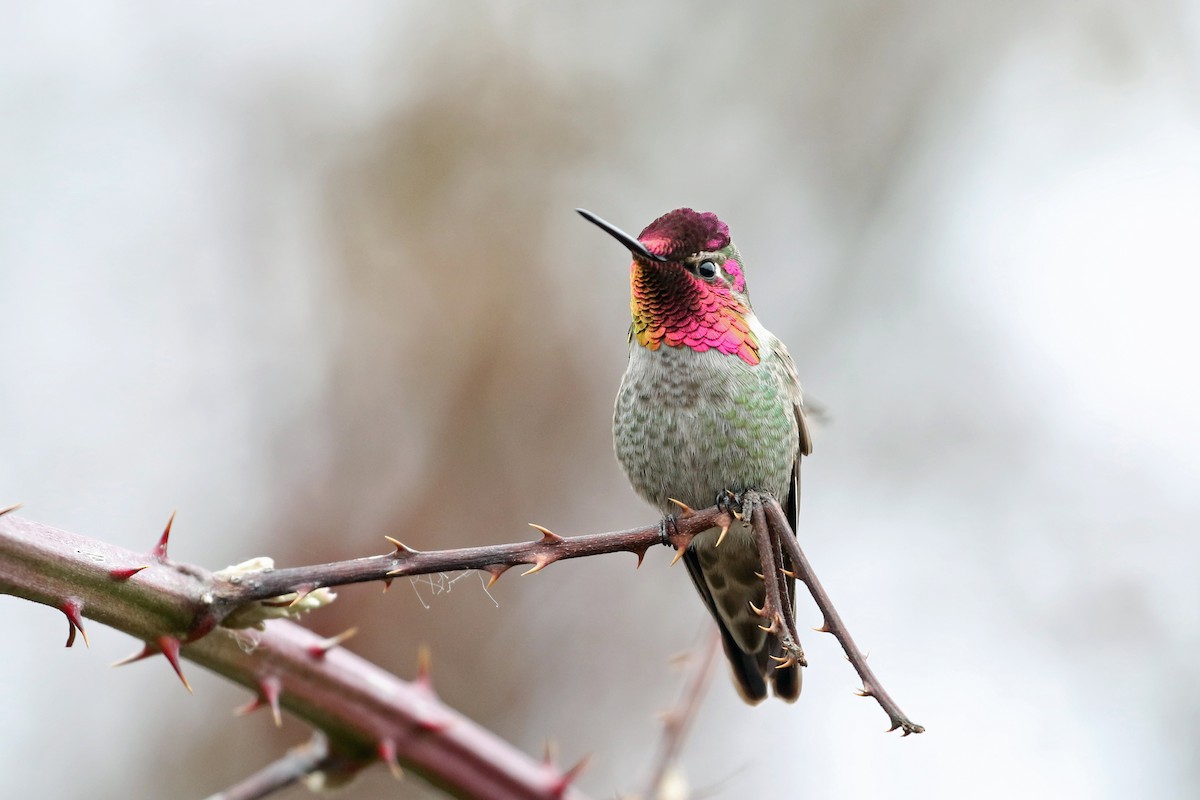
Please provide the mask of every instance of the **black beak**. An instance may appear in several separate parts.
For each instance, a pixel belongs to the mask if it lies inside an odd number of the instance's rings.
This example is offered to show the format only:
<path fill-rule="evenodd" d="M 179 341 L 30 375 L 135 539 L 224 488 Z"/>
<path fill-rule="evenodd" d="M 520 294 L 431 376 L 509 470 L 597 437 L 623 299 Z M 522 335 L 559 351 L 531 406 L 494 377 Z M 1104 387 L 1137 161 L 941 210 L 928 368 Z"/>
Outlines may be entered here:
<path fill-rule="evenodd" d="M 640 256 L 648 260 L 660 262 L 668 262 L 667 258 L 655 254 L 650 251 L 639 241 L 622 230 L 585 209 L 577 208 L 576 211 L 585 219 L 601 228 L 625 246 L 634 256 Z"/>

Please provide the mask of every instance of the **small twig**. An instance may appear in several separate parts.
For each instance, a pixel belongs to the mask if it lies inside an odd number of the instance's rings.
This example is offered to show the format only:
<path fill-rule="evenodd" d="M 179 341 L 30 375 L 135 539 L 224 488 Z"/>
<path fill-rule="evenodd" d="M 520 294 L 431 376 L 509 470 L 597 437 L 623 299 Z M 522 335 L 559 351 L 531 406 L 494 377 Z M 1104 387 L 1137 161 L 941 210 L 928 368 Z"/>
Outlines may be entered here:
<path fill-rule="evenodd" d="M 309 742 L 291 749 L 282 757 L 223 791 L 211 795 L 207 800 L 258 800 L 294 784 L 323 769 L 330 755 L 327 737 L 317 731 Z"/>
<path fill-rule="evenodd" d="M 663 715 L 663 735 L 660 748 L 645 796 L 646 800 L 657 800 L 660 796 L 669 769 L 675 764 L 705 694 L 720 645 L 720 636 L 715 626 L 709 625 L 703 640 L 690 655 L 694 662 L 676 705 Z"/>
<path fill-rule="evenodd" d="M 489 573 L 494 580 L 513 566 L 526 565 L 533 567 L 524 574 L 538 571 L 557 561 L 617 552 L 635 553 L 640 563 L 646 551 L 654 545 L 669 544 L 678 548 L 686 546 L 696 534 L 715 526 L 719 528 L 727 513 L 716 507 L 681 516 L 666 532 L 660 524 L 634 529 L 564 538 L 538 527 L 544 536 L 536 541 L 432 551 L 418 551 L 392 540 L 396 547 L 393 553 L 319 565 L 273 569 L 244 573 L 217 585 L 216 600 L 219 605 L 234 606 L 287 594 L 301 587 L 308 589 L 374 581 L 385 581 L 404 576 L 468 570 L 481 570 Z"/>
<path fill-rule="evenodd" d="M 792 562 L 797 578 L 807 586 L 814 601 L 823 614 L 824 622 L 821 631 L 832 633 L 839 642 L 851 663 L 863 682 L 863 688 L 857 693 L 862 696 L 873 697 L 889 717 L 892 724 L 888 731 L 901 729 L 904 736 L 925 731 L 924 727 L 911 721 L 901 710 L 882 686 L 867 663 L 866 659 L 852 638 L 800 547 L 787 522 L 785 514 L 777 501 L 772 498 L 767 502 L 767 514 L 773 537 L 781 543 L 784 550 Z"/>

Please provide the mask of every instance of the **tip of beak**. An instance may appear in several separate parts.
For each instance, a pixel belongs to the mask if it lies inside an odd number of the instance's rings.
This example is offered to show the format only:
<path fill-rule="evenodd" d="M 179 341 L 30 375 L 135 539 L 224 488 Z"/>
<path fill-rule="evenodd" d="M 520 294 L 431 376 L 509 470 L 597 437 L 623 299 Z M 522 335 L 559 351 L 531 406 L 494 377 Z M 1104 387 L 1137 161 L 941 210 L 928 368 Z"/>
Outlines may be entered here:
<path fill-rule="evenodd" d="M 576 212 L 585 219 L 601 228 L 620 242 L 635 255 L 652 261 L 667 262 L 668 259 L 652 252 L 643 244 L 634 237 L 591 212 L 582 208 L 575 208 Z"/>

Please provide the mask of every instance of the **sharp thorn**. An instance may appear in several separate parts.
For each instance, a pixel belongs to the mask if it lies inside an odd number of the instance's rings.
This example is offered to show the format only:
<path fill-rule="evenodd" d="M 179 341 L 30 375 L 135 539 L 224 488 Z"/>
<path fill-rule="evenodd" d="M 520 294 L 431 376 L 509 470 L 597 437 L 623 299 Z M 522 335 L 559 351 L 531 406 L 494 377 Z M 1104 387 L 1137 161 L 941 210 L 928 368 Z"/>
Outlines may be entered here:
<path fill-rule="evenodd" d="M 400 541 L 390 536 L 383 537 L 395 547 L 395 553 L 392 555 L 397 555 L 402 553 L 406 555 L 411 555 L 416 554 L 419 552 Z"/>
<path fill-rule="evenodd" d="M 294 607 L 301 602 L 313 591 L 313 588 L 303 587 L 299 587 L 295 592 L 296 597 L 286 605 L 289 607 Z"/>
<path fill-rule="evenodd" d="M 678 548 L 676 554 L 670 563 L 670 566 L 674 566 L 683 556 L 687 548 L 686 546 Z"/>
<path fill-rule="evenodd" d="M 386 593 L 390 589 L 393 582 L 392 578 L 388 577 L 383 579 L 383 583 L 384 585 L 381 593 Z"/>
<path fill-rule="evenodd" d="M 563 797 L 570 786 L 578 777 L 581 772 L 586 768 L 590 759 L 590 755 L 584 757 L 572 767 L 557 777 L 550 788 L 550 793 L 551 797 L 558 798 Z"/>
<path fill-rule="evenodd" d="M 176 511 L 172 511 L 164 530 L 158 542 L 152 550 L 151 555 L 161 560 L 167 559 L 168 555 L 168 546 L 169 538 L 173 523 L 176 515 Z"/>
<path fill-rule="evenodd" d="M 631 551 L 637 556 L 637 564 L 635 569 L 640 569 L 643 563 L 647 550 L 648 549 L 644 548 L 643 549 Z"/>
<path fill-rule="evenodd" d="M 681 501 L 672 498 L 668 498 L 669 502 L 677 506 L 681 511 L 682 516 L 688 516 L 694 514 L 696 511 Z"/>
<path fill-rule="evenodd" d="M 276 727 L 282 727 L 282 718 L 279 703 L 279 698 L 281 690 L 281 683 L 277 677 L 271 676 L 258 681 L 258 693 L 248 702 L 234 710 L 235 716 L 245 716 L 263 707 L 270 707 Z"/>
<path fill-rule="evenodd" d="M 22 503 L 17 503 L 1 509 L 0 510 L 0 516 L 3 516 L 7 514 L 22 508 Z"/>
<path fill-rule="evenodd" d="M 485 570 L 489 572 L 490 576 L 485 588 L 490 589 L 510 567 L 510 565 L 497 564 L 485 568 Z"/>
<path fill-rule="evenodd" d="M 540 525 L 533 523 L 526 523 L 532 528 L 542 533 L 544 537 L 540 540 L 542 544 L 549 543 L 553 544 L 564 541 L 564 538 L 554 533 L 548 529 Z"/>
<path fill-rule="evenodd" d="M 753 573 L 758 579 L 766 581 L 765 580 L 765 576 L 761 573 L 757 571 Z"/>
<path fill-rule="evenodd" d="M 787 577 L 794 579 L 798 576 L 793 572 L 781 567 L 780 572 Z"/>
<path fill-rule="evenodd" d="M 552 560 L 539 559 L 532 567 L 521 574 L 523 577 L 540 571 L 550 564 Z"/>
<path fill-rule="evenodd" d="M 432 659 L 431 650 L 428 644 L 421 644 L 418 649 L 417 668 L 417 672 L 414 683 L 428 690 L 432 690 L 431 673 L 431 663 Z"/>
<path fill-rule="evenodd" d="M 82 637 L 86 645 L 90 650 L 90 643 L 82 622 L 82 615 L 83 603 L 79 598 L 69 597 L 63 603 L 61 608 L 68 620 L 69 626 L 69 634 L 66 643 L 66 647 L 73 647 L 77 630 Z"/>
<path fill-rule="evenodd" d="M 276 727 L 278 728 L 282 727 L 282 718 L 279 700 L 281 691 L 281 683 L 279 678 L 274 676 L 268 676 L 259 682 L 260 689 L 264 697 L 272 712 L 272 716 Z"/>
<path fill-rule="evenodd" d="M 728 524 L 723 525 L 714 547 L 719 547 L 724 540 L 729 531 L 730 525 Z"/>
<path fill-rule="evenodd" d="M 307 651 L 311 657 L 319 659 L 324 657 L 330 650 L 340 645 L 358 633 L 358 627 L 352 627 L 335 636 L 326 638 L 308 647 Z"/>
<path fill-rule="evenodd" d="M 755 614 L 761 617 L 765 617 L 765 607 L 756 607 L 752 601 L 748 601 L 748 605 Z"/>
<path fill-rule="evenodd" d="M 427 717 L 423 717 L 417 720 L 417 725 L 420 730 L 425 733 L 439 733 L 447 730 L 450 726 L 450 721 L 445 719 L 435 719 Z"/>
<path fill-rule="evenodd" d="M 394 740 L 390 739 L 383 739 L 378 743 L 377 752 L 381 760 L 386 763 L 393 777 L 397 780 L 402 780 L 404 775 L 397 758 L 396 746 Z"/>
<path fill-rule="evenodd" d="M 263 703 L 260 695 L 256 694 L 250 700 L 243 704 L 234 708 L 233 715 L 239 717 L 248 715 L 253 712 L 262 707 Z"/>
<path fill-rule="evenodd" d="M 142 660 L 159 653 L 158 649 L 149 643 L 145 643 L 140 651 L 110 664 L 111 667 L 117 667 L 133 663 Z"/>
<path fill-rule="evenodd" d="M 832 633 L 826 622 L 819 626 L 811 629 L 819 633 Z"/>
<path fill-rule="evenodd" d="M 180 641 L 176 638 L 169 636 L 160 636 L 155 640 L 155 644 L 167 659 L 189 693 L 193 691 L 183 672 L 179 661 Z"/>
<path fill-rule="evenodd" d="M 869 697 L 873 696 L 872 692 L 865 688 L 854 689 L 854 694 L 860 697 Z"/>
<path fill-rule="evenodd" d="M 149 568 L 151 565 L 142 565 L 137 567 L 127 568 L 116 568 L 109 570 L 109 577 L 114 580 L 120 581 L 124 581 L 129 579 L 141 571 Z"/>

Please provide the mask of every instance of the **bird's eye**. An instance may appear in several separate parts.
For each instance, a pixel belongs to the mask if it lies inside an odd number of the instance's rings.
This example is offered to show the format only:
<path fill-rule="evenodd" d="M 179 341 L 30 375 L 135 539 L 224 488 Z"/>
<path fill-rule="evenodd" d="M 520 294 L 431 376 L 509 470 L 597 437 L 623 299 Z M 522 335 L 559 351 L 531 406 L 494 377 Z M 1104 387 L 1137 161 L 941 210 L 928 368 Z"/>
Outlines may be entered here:
<path fill-rule="evenodd" d="M 696 268 L 697 274 L 704 279 L 709 280 L 717 276 L 718 269 L 716 265 L 713 261 L 706 260 L 698 264 Z"/>

